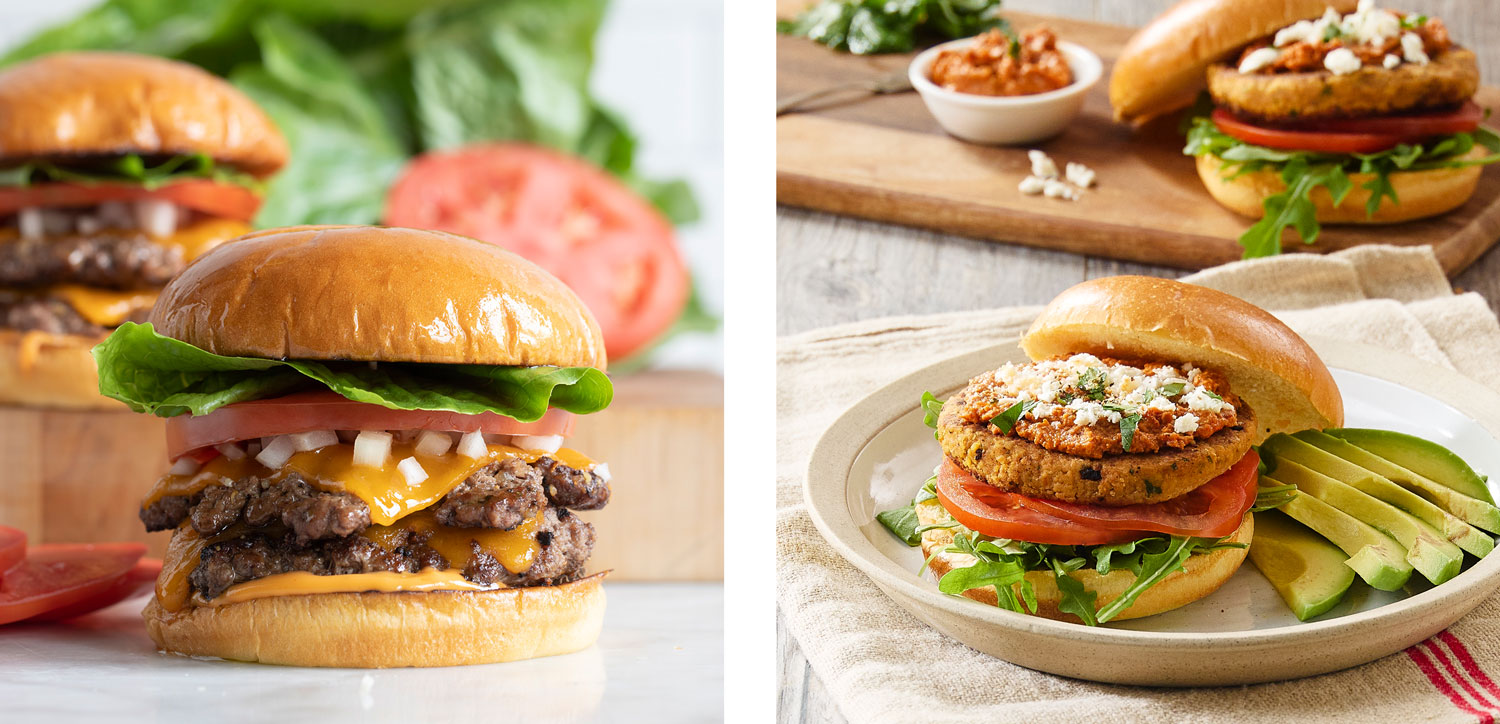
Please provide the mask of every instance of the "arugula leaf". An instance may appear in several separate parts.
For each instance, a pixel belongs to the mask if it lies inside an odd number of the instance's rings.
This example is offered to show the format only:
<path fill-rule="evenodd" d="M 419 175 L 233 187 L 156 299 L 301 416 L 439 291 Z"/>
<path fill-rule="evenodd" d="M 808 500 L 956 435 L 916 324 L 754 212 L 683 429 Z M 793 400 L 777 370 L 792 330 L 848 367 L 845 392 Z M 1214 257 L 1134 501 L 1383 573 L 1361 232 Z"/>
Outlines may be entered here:
<path fill-rule="evenodd" d="M 920 503 L 937 498 L 935 491 L 936 476 L 935 474 L 927 480 L 914 498 L 913 503 Z"/>
<path fill-rule="evenodd" d="M 921 407 L 924 411 L 923 423 L 934 430 L 934 438 L 937 439 L 938 435 L 936 431 L 938 427 L 938 421 L 941 411 L 943 405 L 943 401 L 938 400 L 931 392 L 924 391 L 920 401 Z"/>
<path fill-rule="evenodd" d="M 979 34 L 991 28 L 1001 28 L 1008 36 L 1015 37 L 1008 23 L 998 15 L 1000 0 L 823 0 L 800 13 L 794 20 L 777 22 L 778 32 L 806 37 L 831 48 L 861 55 L 911 51 L 920 37 L 960 38 Z"/>
<path fill-rule="evenodd" d="M 1016 424 L 1026 412 L 1036 405 L 1036 400 L 1020 400 L 999 414 L 989 420 L 989 424 L 996 426 L 1002 434 L 1010 434 Z"/>
<path fill-rule="evenodd" d="M 1285 504 L 1298 495 L 1298 489 L 1296 485 L 1284 485 L 1280 486 L 1260 486 L 1255 501 L 1250 509 L 1252 513 L 1278 508 Z"/>
<path fill-rule="evenodd" d="M 1067 574 L 1069 569 L 1064 563 L 1054 558 L 1050 560 L 1055 581 L 1061 595 L 1058 607 L 1060 611 L 1078 616 L 1086 625 L 1095 626 L 1099 623 L 1095 614 L 1097 593 L 1087 589 L 1081 582 Z M 1083 559 L 1078 559 L 1081 566 Z"/>
<path fill-rule="evenodd" d="M 1138 424 L 1141 418 L 1140 413 L 1133 413 L 1122 416 L 1119 424 L 1122 436 L 1122 447 L 1125 452 L 1130 452 L 1133 441 L 1133 438 Z"/>
<path fill-rule="evenodd" d="M 152 325 L 126 322 L 94 349 L 102 394 L 128 404 L 133 410 L 168 417 L 184 414 L 204 415 L 227 404 L 276 396 L 301 387 L 322 385 L 349 399 L 396 409 L 446 410 L 468 414 L 494 412 L 526 423 L 540 419 L 549 406 L 580 414 L 595 412 L 609 405 L 614 390 L 607 376 L 595 368 L 527 367 L 401 363 L 377 364 L 262 359 L 216 355 L 181 341 L 156 334 Z"/>
<path fill-rule="evenodd" d="M 1141 593 L 1153 586 L 1172 573 L 1183 568 L 1183 564 L 1192 553 L 1197 543 L 1195 538 L 1179 536 L 1172 536 L 1170 545 L 1161 553 L 1150 553 L 1143 556 L 1140 570 L 1135 581 L 1119 596 L 1097 612 L 1097 621 L 1101 624 L 1112 619 L 1134 603 Z"/>
<path fill-rule="evenodd" d="M 890 532 L 909 546 L 915 547 L 920 544 L 921 538 L 920 533 L 917 529 L 920 524 L 913 504 L 909 504 L 904 507 L 881 512 L 876 515 L 876 520 Z"/>

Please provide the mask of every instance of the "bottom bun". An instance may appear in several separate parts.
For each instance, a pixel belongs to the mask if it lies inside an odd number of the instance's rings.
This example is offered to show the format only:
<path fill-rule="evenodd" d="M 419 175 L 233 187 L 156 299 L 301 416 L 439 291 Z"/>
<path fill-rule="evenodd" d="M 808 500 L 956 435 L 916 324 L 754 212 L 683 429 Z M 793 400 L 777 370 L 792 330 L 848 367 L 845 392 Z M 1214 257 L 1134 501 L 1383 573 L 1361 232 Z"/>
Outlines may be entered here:
<path fill-rule="evenodd" d="M 125 405 L 99 394 L 96 366 L 90 350 L 104 339 L 100 337 L 0 330 L 0 404 L 71 409 L 123 410 Z"/>
<path fill-rule="evenodd" d="M 1253 515 L 1247 513 L 1239 527 L 1226 542 L 1246 544 L 1246 548 L 1231 548 L 1190 556 L 1184 564 L 1184 570 L 1173 573 L 1139 595 L 1135 602 L 1111 620 L 1117 621 L 1154 615 L 1178 608 L 1210 595 L 1226 582 L 1239 568 L 1246 556 L 1253 534 Z M 938 578 L 952 569 L 969 565 L 975 560 L 966 554 L 943 551 L 954 538 L 951 529 L 933 529 L 923 533 L 921 545 L 924 556 L 931 559 L 929 566 Z M 1135 575 L 1127 570 L 1114 570 L 1105 576 L 1089 568 L 1068 574 L 1097 594 L 1096 608 L 1102 608 L 1121 595 L 1135 580 Z M 1037 600 L 1036 616 L 1082 624 L 1078 616 L 1058 610 L 1061 597 L 1053 573 L 1034 571 L 1026 574 L 1026 580 L 1031 583 Z M 962 595 L 989 605 L 997 605 L 998 597 L 993 587 L 966 590 Z M 939 521 L 942 508 L 933 502 L 918 506 L 919 519 L 925 526 Z M 1018 594 L 1021 583 L 1014 586 Z"/>
<path fill-rule="evenodd" d="M 464 665 L 512 661 L 571 653 L 591 646 L 600 634 L 605 605 L 601 573 L 563 585 L 476 592 L 460 591 L 292 595 L 260 598 L 222 606 L 189 607 L 170 614 L 153 598 L 143 612 L 148 634 L 161 650 L 171 653 L 292 666 L 373 668 Z"/>
<path fill-rule="evenodd" d="M 1375 224 L 1396 223 L 1445 213 L 1465 203 L 1475 191 L 1482 168 L 1477 166 L 1391 173 L 1389 179 L 1400 202 L 1385 198 L 1373 215 L 1367 216 L 1365 208 L 1372 192 L 1363 186 L 1375 177 L 1372 173 L 1349 173 L 1351 188 L 1341 204 L 1335 206 L 1327 188 L 1321 186 L 1312 190 L 1309 197 L 1316 208 L 1316 219 L 1322 223 Z M 1267 197 L 1287 189 L 1276 170 L 1264 169 L 1225 180 L 1226 164 L 1214 154 L 1197 155 L 1197 170 L 1208 191 L 1220 203 L 1238 214 L 1257 219 L 1264 215 L 1263 201 Z M 1482 158 L 1486 150 L 1477 146 L 1461 159 Z"/>

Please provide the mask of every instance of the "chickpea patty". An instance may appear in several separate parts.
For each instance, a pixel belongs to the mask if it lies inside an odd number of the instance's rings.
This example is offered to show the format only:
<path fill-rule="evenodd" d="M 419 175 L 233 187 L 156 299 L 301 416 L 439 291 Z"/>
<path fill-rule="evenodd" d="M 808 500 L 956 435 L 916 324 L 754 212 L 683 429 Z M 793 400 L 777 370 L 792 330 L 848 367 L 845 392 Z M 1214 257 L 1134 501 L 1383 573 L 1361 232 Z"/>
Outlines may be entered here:
<path fill-rule="evenodd" d="M 1478 89 L 1479 75 L 1475 53 L 1465 48 L 1454 47 L 1434 57 L 1426 64 L 1403 64 L 1390 69 L 1375 65 L 1367 65 L 1351 73 L 1339 75 L 1323 70 L 1268 74 L 1239 72 L 1234 66 L 1217 63 L 1208 70 L 1209 90 L 1216 104 L 1248 120 L 1277 123 L 1337 118 L 1356 118 L 1442 108 L 1457 105 L 1472 97 Z"/>

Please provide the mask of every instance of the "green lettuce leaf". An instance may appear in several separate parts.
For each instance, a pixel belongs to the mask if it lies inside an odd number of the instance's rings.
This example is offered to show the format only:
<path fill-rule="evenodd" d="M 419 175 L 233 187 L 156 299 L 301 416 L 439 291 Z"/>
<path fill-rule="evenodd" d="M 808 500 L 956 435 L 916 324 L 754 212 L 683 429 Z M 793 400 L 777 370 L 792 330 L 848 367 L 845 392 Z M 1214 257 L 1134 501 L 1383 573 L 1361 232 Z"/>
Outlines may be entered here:
<path fill-rule="evenodd" d="M 88 163 L 62 163 L 52 160 L 38 159 L 0 170 L 0 187 L 26 187 L 36 183 L 61 182 L 85 184 L 104 183 L 134 183 L 151 190 L 180 180 L 203 179 L 242 186 L 259 192 L 263 190 L 261 182 L 252 176 L 218 165 L 208 155 L 199 153 L 173 156 L 152 165 L 135 153 Z"/>
<path fill-rule="evenodd" d="M 126 403 L 135 411 L 169 417 L 183 414 L 204 415 L 227 404 L 276 396 L 300 388 L 321 385 L 349 399 L 395 409 L 452 411 L 467 414 L 494 412 L 526 423 L 540 419 L 551 406 L 583 415 L 605 409 L 613 397 L 612 383 L 602 371 L 586 367 L 533 367 L 280 360 L 222 356 L 156 333 L 151 325 L 126 322 L 94 349 L 102 394 Z"/>

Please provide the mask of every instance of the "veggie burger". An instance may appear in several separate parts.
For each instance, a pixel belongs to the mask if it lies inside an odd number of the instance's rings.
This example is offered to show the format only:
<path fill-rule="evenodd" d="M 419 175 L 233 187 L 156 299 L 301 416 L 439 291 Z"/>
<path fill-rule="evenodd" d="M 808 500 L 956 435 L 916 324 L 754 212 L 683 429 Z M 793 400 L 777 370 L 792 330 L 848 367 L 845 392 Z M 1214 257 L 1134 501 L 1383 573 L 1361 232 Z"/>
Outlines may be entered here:
<path fill-rule="evenodd" d="M 160 289 L 194 257 L 222 242 L 245 233 L 261 202 L 262 182 L 287 162 L 287 144 L 263 111 L 230 84 L 189 64 L 125 53 L 82 52 L 53 54 L 0 71 L 0 248 L 0 403 L 77 408 L 118 407 L 98 394 L 91 348 L 122 321 L 144 319 Z"/>
<path fill-rule="evenodd" d="M 1277 431 L 1337 426 L 1343 421 L 1342 399 L 1329 372 L 1307 343 L 1269 313 L 1223 292 L 1167 280 L 1125 276 L 1088 281 L 1063 292 L 1044 310 L 1020 343 L 1032 362 L 1006 365 L 978 376 L 944 402 L 924 396 L 928 423 L 934 427 L 945 458 L 909 508 L 882 513 L 879 520 L 910 545 L 920 544 L 942 590 L 1020 612 L 1088 624 L 1146 616 L 1179 607 L 1212 593 L 1239 568 L 1253 533 L 1253 509 L 1283 502 L 1258 499 L 1256 443 Z"/>
<path fill-rule="evenodd" d="M 1111 78 L 1110 95 L 1117 118 L 1136 120 L 1186 106 L 1206 82 L 1213 108 L 1190 118 L 1185 153 L 1196 157 L 1197 171 L 1213 198 L 1234 212 L 1260 220 L 1239 239 L 1250 257 L 1279 253 L 1283 231 L 1291 226 L 1307 244 L 1316 241 L 1320 223 L 1391 223 L 1439 215 L 1464 204 L 1477 187 L 1482 165 L 1500 161 L 1500 136 L 1480 125 L 1486 112 L 1472 100 L 1480 84 L 1475 53 L 1454 42 L 1441 18 L 1375 7 L 1373 0 L 1300 0 L 1271 3 L 1254 0 L 1187 0 L 1138 33 L 1125 48 Z"/>
<path fill-rule="evenodd" d="M 498 246 L 440 232 L 370 227 L 304 227 L 253 233 L 199 257 L 162 291 L 146 324 L 123 323 L 96 351 L 101 392 L 141 411 L 166 417 L 171 469 L 148 494 L 139 513 L 148 530 L 173 530 L 154 598 L 144 612 L 150 636 L 162 649 L 177 653 L 291 665 L 376 667 L 484 663 L 558 654 L 585 648 L 598 638 L 603 612 L 602 574 L 585 575 L 595 530 L 572 512 L 602 508 L 610 499 L 609 469 L 562 445 L 577 415 L 602 410 L 613 397 L 599 325 L 576 296 L 554 276 Z"/>

